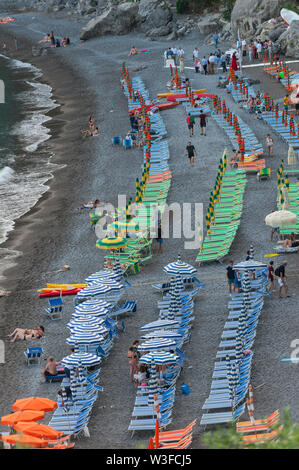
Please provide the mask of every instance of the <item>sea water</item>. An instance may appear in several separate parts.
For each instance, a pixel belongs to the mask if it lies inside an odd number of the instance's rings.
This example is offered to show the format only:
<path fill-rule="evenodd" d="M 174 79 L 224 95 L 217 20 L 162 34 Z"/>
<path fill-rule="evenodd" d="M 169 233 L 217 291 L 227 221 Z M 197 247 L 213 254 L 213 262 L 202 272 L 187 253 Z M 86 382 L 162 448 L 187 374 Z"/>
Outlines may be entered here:
<path fill-rule="evenodd" d="M 5 102 L 0 104 L 0 264 L 0 277 L 6 266 L 4 261 L 14 256 L 17 253 L 4 249 L 1 245 L 9 236 L 9 232 L 14 229 L 15 221 L 31 209 L 48 189 L 47 183 L 53 176 L 53 171 L 57 166 L 51 163 L 52 156 L 45 146 L 41 147 L 42 143 L 46 142 L 51 136 L 47 123 L 52 119 L 46 113 L 58 106 L 52 96 L 52 90 L 49 85 L 42 83 L 42 74 L 40 70 L 29 64 L 0 55 L 0 78 L 5 84 Z"/>

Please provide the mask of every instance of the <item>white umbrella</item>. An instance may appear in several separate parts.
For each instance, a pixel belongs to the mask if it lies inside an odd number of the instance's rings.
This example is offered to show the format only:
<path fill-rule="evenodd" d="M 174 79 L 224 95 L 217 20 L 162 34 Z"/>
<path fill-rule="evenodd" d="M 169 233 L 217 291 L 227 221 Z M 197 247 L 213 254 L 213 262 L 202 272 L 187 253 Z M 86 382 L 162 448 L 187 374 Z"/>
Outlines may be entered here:
<path fill-rule="evenodd" d="M 267 268 L 267 266 L 265 263 L 250 259 L 250 260 L 242 262 L 241 262 L 233 266 L 233 269 L 239 271 L 243 271 L 260 269 Z"/>
<path fill-rule="evenodd" d="M 175 331 L 170 330 L 166 330 L 160 329 L 161 330 L 154 331 L 141 336 L 141 339 L 148 340 L 146 339 L 159 338 L 164 338 L 177 339 L 181 339 L 184 337 L 183 336 Z"/>
<path fill-rule="evenodd" d="M 294 225 L 296 224 L 298 220 L 297 215 L 287 210 L 283 210 L 279 211 L 276 211 L 266 216 L 265 221 L 266 225 L 273 227 L 280 227 Z"/>
<path fill-rule="evenodd" d="M 163 270 L 169 274 L 176 275 L 178 274 L 186 276 L 191 276 L 197 273 L 197 269 L 187 263 L 181 261 L 181 257 L 179 253 L 178 257 L 178 259 L 176 262 L 170 263 L 163 268 Z"/>
<path fill-rule="evenodd" d="M 176 355 L 168 352 L 162 351 L 154 351 L 144 355 L 139 359 L 139 363 L 147 364 L 151 364 L 153 358 L 156 364 L 156 365 L 171 364 L 175 364 L 179 359 L 180 358 Z"/>

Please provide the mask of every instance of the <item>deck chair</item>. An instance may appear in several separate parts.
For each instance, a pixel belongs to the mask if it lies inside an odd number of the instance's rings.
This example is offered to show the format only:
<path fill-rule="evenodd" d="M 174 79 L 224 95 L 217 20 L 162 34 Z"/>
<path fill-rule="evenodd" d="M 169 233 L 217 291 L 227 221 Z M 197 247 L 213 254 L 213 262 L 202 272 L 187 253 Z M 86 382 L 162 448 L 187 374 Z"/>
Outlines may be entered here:
<path fill-rule="evenodd" d="M 112 143 L 113 145 L 117 145 L 121 144 L 121 137 L 119 136 L 114 136 L 116 137 L 112 137 Z"/>
<path fill-rule="evenodd" d="M 123 139 L 123 147 L 126 149 L 124 150 L 131 149 L 133 145 L 133 143 L 132 139 Z"/>
<path fill-rule="evenodd" d="M 159 442 L 164 443 L 174 442 L 176 441 L 178 442 L 183 439 L 187 436 L 191 434 L 195 425 L 197 421 L 197 419 L 194 420 L 194 421 L 189 424 L 186 428 L 178 430 L 161 432 L 159 434 Z"/>
<path fill-rule="evenodd" d="M 131 312 L 136 312 L 137 308 L 137 304 L 136 301 L 128 301 L 126 302 L 116 310 L 109 313 L 109 317 L 116 317 L 116 320 L 119 315 L 120 315 Z"/>
<path fill-rule="evenodd" d="M 280 417 L 279 410 L 276 410 L 265 419 L 255 420 L 255 424 L 253 425 L 252 426 L 251 421 L 239 422 L 237 425 L 236 429 L 238 433 L 245 433 L 254 432 L 267 431 L 275 424 L 279 421 Z"/>
<path fill-rule="evenodd" d="M 28 365 L 36 363 L 36 364 L 40 364 L 42 355 L 43 355 L 43 349 L 40 347 L 29 347 L 24 353 L 27 364 Z"/>
<path fill-rule="evenodd" d="M 243 440 L 245 444 L 248 444 L 260 442 L 260 443 L 276 439 L 278 436 L 278 431 L 276 430 L 272 430 L 271 432 L 267 433 L 261 433 L 252 435 L 242 436 L 242 440 Z M 282 429 L 282 426 L 279 428 Z"/>
<path fill-rule="evenodd" d="M 60 297 L 56 298 L 47 300 L 49 301 L 50 308 L 45 308 L 45 310 L 49 318 L 53 320 L 57 320 L 62 318 L 63 301 L 62 300 Z"/>

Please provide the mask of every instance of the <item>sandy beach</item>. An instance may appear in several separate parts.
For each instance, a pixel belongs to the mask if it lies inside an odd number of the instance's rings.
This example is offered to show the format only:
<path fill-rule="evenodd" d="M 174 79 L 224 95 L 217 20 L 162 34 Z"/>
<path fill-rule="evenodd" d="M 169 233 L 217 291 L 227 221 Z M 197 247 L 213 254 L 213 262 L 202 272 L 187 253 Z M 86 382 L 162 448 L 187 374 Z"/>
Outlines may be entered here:
<path fill-rule="evenodd" d="M 41 344 L 46 356 L 53 355 L 57 361 L 69 353 L 65 340 L 70 333 L 66 326 L 73 309 L 73 299 L 66 298 L 63 322 L 51 322 L 45 318 L 46 299 L 38 299 L 36 291 L 48 282 L 81 282 L 90 274 L 101 269 L 105 254 L 95 247 L 95 235 L 89 224 L 88 211 L 79 209 L 82 203 L 97 198 L 116 205 L 118 194 L 135 197 L 135 178 L 141 174 L 142 154 L 139 150 L 126 151 L 111 144 L 113 135 L 125 135 L 129 129 L 127 100 L 120 89 L 121 62 L 125 61 L 133 76 L 141 76 L 152 98 L 165 91 L 170 72 L 163 66 L 162 54 L 168 44 L 163 41 L 149 41 L 141 35 L 132 34 L 120 37 L 110 36 L 91 40 L 81 45 L 78 36 L 81 23 L 62 16 L 28 12 L 15 15 L 16 23 L 0 30 L 0 45 L 4 37 L 10 45 L 15 35 L 21 47 L 11 57 L 31 63 L 43 71 L 42 82 L 49 84 L 60 107 L 51 112 L 52 120 L 48 123 L 53 137 L 42 146 L 54 154 L 52 161 L 63 166 L 49 183 L 50 188 L 31 211 L 19 219 L 4 248 L 21 251 L 22 255 L 15 259 L 16 264 L 6 272 L 0 288 L 12 291 L 10 296 L 0 298 L 0 338 L 5 340 L 5 364 L 0 364 L 0 415 L 8 414 L 13 401 L 24 396 L 39 395 L 55 399 L 59 384 L 41 384 L 40 368 L 28 368 L 24 362 L 24 343 L 9 344 L 6 335 L 16 327 L 31 327 L 38 324 L 45 325 L 46 335 Z M 209 392 L 216 353 L 227 314 L 228 297 L 225 269 L 230 259 L 238 261 L 244 260 L 249 246 L 253 242 L 257 259 L 266 260 L 263 254 L 273 252 L 269 229 L 263 222 L 265 216 L 276 207 L 276 172 L 282 158 L 287 159 L 287 145 L 274 133 L 274 158 L 266 160 L 273 173 L 272 180 L 259 183 L 254 175 L 248 175 L 242 221 L 229 255 L 220 263 L 203 264 L 198 271 L 198 277 L 207 287 L 197 296 L 191 342 L 183 349 L 190 361 L 185 364 L 178 382 L 171 429 L 179 429 L 202 415 L 201 407 Z M 137 301 L 137 313 L 125 318 L 126 331 L 116 341 L 109 357 L 103 362 L 100 383 L 105 388 L 94 406 L 89 426 L 90 438 L 82 438 L 75 443 L 78 448 L 116 449 L 121 448 L 146 448 L 150 433 L 137 433 L 132 440 L 128 428 L 136 392 L 128 377 L 127 349 L 139 335 L 139 327 L 157 318 L 159 296 L 150 285 L 167 278 L 161 267 L 175 259 L 180 251 L 184 261 L 194 265 L 198 250 L 184 250 L 182 239 L 170 239 L 164 241 L 163 254 L 148 261 L 139 275 L 129 279 L 132 285 L 128 290 L 128 299 Z M 290 404 L 293 420 L 299 422 L 299 409 L 296 391 L 298 365 L 280 362 L 281 357 L 290 357 L 292 340 L 299 337 L 298 312 L 298 254 L 286 256 L 290 299 L 266 298 L 255 341 L 252 374 L 252 384 L 254 388 L 256 416 L 260 417 Z M 229 140 L 213 119 L 209 118 L 206 138 L 200 137 L 198 125 L 192 140 L 198 151 L 194 169 L 190 168 L 184 153 L 188 138 L 184 109 L 180 106 L 175 109 L 164 111 L 162 116 L 167 128 L 170 153 L 169 165 L 173 175 L 168 202 L 203 202 L 206 209 L 215 180 L 218 163 L 225 147 L 232 151 Z M 265 149 L 265 138 L 270 129 L 263 121 L 256 121 L 236 104 L 224 89 L 217 88 L 218 75 L 206 77 L 187 70 L 193 88 L 207 88 L 209 92 L 218 94 L 251 128 Z M 32 57 L 31 48 L 51 29 L 61 36 L 69 35 L 73 44 L 70 48 L 50 49 L 46 56 Z M 268 78 L 261 68 L 246 69 L 247 76 L 261 80 L 260 88 L 282 103 L 284 88 Z M 187 58 L 184 65 L 191 66 L 192 50 L 197 44 L 204 55 L 210 53 L 210 47 L 203 44 L 203 38 L 193 33 L 176 43 L 183 46 Z M 89 114 L 94 114 L 101 136 L 83 139 L 80 130 L 87 129 Z M 128 51 L 133 43 L 140 49 L 150 48 L 152 54 L 128 57 Z M 201 429 L 196 426 L 192 448 L 202 448 Z M 187 396 L 181 395 L 179 386 L 186 382 L 192 392 Z M 72 269 L 65 272 L 57 272 L 66 264 Z M 133 71 L 142 65 L 147 66 L 142 71 Z M 225 50 L 231 44 L 219 44 Z"/>

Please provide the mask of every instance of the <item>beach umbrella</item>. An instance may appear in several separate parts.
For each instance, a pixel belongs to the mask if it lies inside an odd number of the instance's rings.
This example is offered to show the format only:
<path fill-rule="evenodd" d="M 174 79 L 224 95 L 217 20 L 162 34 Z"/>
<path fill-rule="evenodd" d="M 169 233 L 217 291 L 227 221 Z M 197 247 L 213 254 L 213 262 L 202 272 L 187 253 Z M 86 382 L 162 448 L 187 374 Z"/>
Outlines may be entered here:
<path fill-rule="evenodd" d="M 67 367 L 78 367 L 80 361 L 82 365 L 86 367 L 90 367 L 101 363 L 101 358 L 93 354 L 88 353 L 84 352 L 80 352 L 69 355 L 62 359 L 61 364 Z"/>
<path fill-rule="evenodd" d="M 295 148 L 290 146 L 288 152 L 288 165 L 296 165 L 297 160 L 296 158 L 296 154 L 294 149 Z"/>
<path fill-rule="evenodd" d="M 86 324 L 90 325 L 91 326 L 97 325 L 97 326 L 105 324 L 105 320 L 93 315 L 83 315 L 78 317 L 71 320 L 66 326 L 70 329 L 72 329 L 79 325 Z"/>
<path fill-rule="evenodd" d="M 124 247 L 128 245 L 129 241 L 125 238 L 121 237 L 107 237 L 99 240 L 96 242 L 96 246 L 100 249 L 113 250 L 119 250 Z"/>
<path fill-rule="evenodd" d="M 297 223 L 298 219 L 297 215 L 287 210 L 279 210 L 281 211 L 276 211 L 266 216 L 265 221 L 266 225 L 273 227 L 281 227 L 285 226 L 294 225 Z"/>
<path fill-rule="evenodd" d="M 108 331 L 106 327 L 102 325 L 91 325 L 87 323 L 81 323 L 81 324 L 74 327 L 71 330 L 72 335 L 75 334 L 83 334 L 88 335 L 91 333 L 96 333 L 100 335 L 104 335 L 108 333 Z"/>
<path fill-rule="evenodd" d="M 161 330 L 154 331 L 141 336 L 141 339 L 147 340 L 148 339 L 157 338 L 161 338 L 178 339 L 182 339 L 183 336 L 175 331 L 169 330 L 159 329 Z"/>
<path fill-rule="evenodd" d="M 235 353 L 236 359 L 237 364 L 239 364 L 241 361 L 243 357 L 243 344 L 240 336 L 238 331 L 238 333 L 236 339 Z"/>
<path fill-rule="evenodd" d="M 93 303 L 95 304 L 83 302 L 85 303 L 80 304 L 75 307 L 75 313 L 81 315 L 90 315 L 94 316 L 103 315 L 107 315 L 110 311 L 110 307 L 106 307 L 100 304 L 96 303 Z"/>
<path fill-rule="evenodd" d="M 14 426 L 14 424 L 20 421 L 24 422 L 27 421 L 37 421 L 44 418 L 45 416 L 45 412 L 43 411 L 37 411 L 28 410 L 24 411 L 18 411 L 1 417 L 1 424 L 3 425 Z"/>
<path fill-rule="evenodd" d="M 175 347 L 176 347 L 176 343 L 174 340 L 162 338 L 158 338 L 154 339 L 151 339 L 145 342 L 138 346 L 138 351 L 153 351 L 169 349 Z"/>
<path fill-rule="evenodd" d="M 195 274 L 196 274 L 197 270 L 196 268 L 189 264 L 181 261 L 181 256 L 179 253 L 177 261 L 169 264 L 164 267 L 163 270 L 168 274 L 176 275 L 179 274 L 183 276 L 191 276 Z"/>
<path fill-rule="evenodd" d="M 78 291 L 77 297 L 78 299 L 82 299 L 99 295 L 103 295 L 107 294 L 111 292 L 111 288 L 108 286 L 104 284 L 92 284 L 87 287 L 83 288 L 79 293 Z"/>
<path fill-rule="evenodd" d="M 74 307 L 76 311 L 79 307 L 82 307 L 87 308 L 87 305 L 98 306 L 100 306 L 108 309 L 113 307 L 115 303 L 114 301 L 108 301 L 105 299 L 95 298 L 93 298 L 89 299 L 84 299 L 84 301 Z"/>
<path fill-rule="evenodd" d="M 23 446 L 24 447 L 29 447 L 33 448 L 38 447 L 44 447 L 48 446 L 48 441 L 32 436 L 21 434 L 10 434 L 12 435 L 7 435 L 1 436 L 1 440 L 10 444 Z"/>
<path fill-rule="evenodd" d="M 120 264 L 120 260 L 118 259 L 116 259 L 114 264 L 113 267 L 113 275 L 116 276 L 116 280 L 120 281 L 123 277 L 123 270 L 121 268 Z"/>
<path fill-rule="evenodd" d="M 254 260 L 250 260 L 242 262 L 241 262 L 233 266 L 233 269 L 239 271 L 248 271 L 260 269 L 265 268 L 267 268 L 267 265 L 265 263 Z"/>
<path fill-rule="evenodd" d="M 153 351 L 140 357 L 139 362 L 139 363 L 146 364 L 150 365 L 152 360 L 153 358 L 156 364 L 156 365 L 173 364 L 178 363 L 176 362 L 180 359 L 177 355 L 164 351 Z"/>
<path fill-rule="evenodd" d="M 156 368 L 156 364 L 154 358 L 152 358 L 150 366 L 150 373 L 149 388 L 149 392 L 148 405 L 153 405 L 154 403 L 154 395 L 158 393 L 158 380 Z"/>
<path fill-rule="evenodd" d="M 251 289 L 251 285 L 249 276 L 248 271 L 245 271 L 243 274 L 241 282 L 242 286 L 243 293 L 244 292 L 249 293 Z"/>
<path fill-rule="evenodd" d="M 253 394 L 253 390 L 251 385 L 249 385 L 248 393 L 249 395 L 248 399 L 246 400 L 248 412 L 250 419 L 252 425 L 255 425 L 254 414 L 253 416 L 254 410 Z"/>
<path fill-rule="evenodd" d="M 118 273 L 109 271 L 105 271 L 103 270 L 92 274 L 85 279 L 85 282 L 90 283 L 99 279 L 113 279 L 118 281 L 120 280 L 119 277 Z"/>
<path fill-rule="evenodd" d="M 229 393 L 231 401 L 233 402 L 234 396 L 234 392 L 232 382 L 231 365 L 230 361 L 229 356 L 226 356 L 226 370 L 227 378 L 229 386 Z"/>
<path fill-rule="evenodd" d="M 114 279 L 106 278 L 98 278 L 91 281 L 90 281 L 88 286 L 86 287 L 92 286 L 96 286 L 100 284 L 103 285 L 105 285 L 111 288 L 111 291 L 117 291 L 125 288 L 125 285 Z"/>
<path fill-rule="evenodd" d="M 57 402 L 43 397 L 27 397 L 29 398 L 24 398 L 16 400 L 12 407 L 13 410 L 23 411 L 27 410 L 44 411 L 53 411 L 56 407 L 57 409 Z"/>
<path fill-rule="evenodd" d="M 94 344 L 97 345 L 104 342 L 105 338 L 101 335 L 96 333 L 91 333 L 78 332 L 74 333 L 70 336 L 70 337 L 66 339 L 66 342 L 71 345 L 73 345 L 76 343 L 79 345 L 84 345 L 86 346 Z"/>
<path fill-rule="evenodd" d="M 121 232 L 133 233 L 140 230 L 139 224 L 131 221 L 123 222 L 125 221 L 115 221 L 107 227 L 110 229 Z"/>
<path fill-rule="evenodd" d="M 166 320 L 158 320 L 147 324 L 140 328 L 141 331 L 152 330 L 164 328 L 174 328 L 178 326 L 179 325 L 179 321 L 177 320 L 170 320 L 164 319 Z"/>
<path fill-rule="evenodd" d="M 176 287 L 177 291 L 182 292 L 184 289 L 183 280 L 181 276 L 179 275 L 177 275 L 176 278 Z"/>
<path fill-rule="evenodd" d="M 241 312 L 239 319 L 238 332 L 238 336 L 241 340 L 244 344 L 246 340 L 247 324 L 247 316 L 245 307 L 242 307 Z"/>
<path fill-rule="evenodd" d="M 252 244 L 250 246 L 249 255 L 249 259 L 252 260 L 254 259 L 254 248 Z"/>
<path fill-rule="evenodd" d="M 74 368 L 71 368 L 70 371 L 70 388 L 72 397 L 72 401 L 74 402 L 76 401 L 77 391 L 76 385 L 77 381 L 77 379 Z"/>
<path fill-rule="evenodd" d="M 24 434 L 45 439 L 57 439 L 65 433 L 63 432 L 57 431 L 49 425 L 41 424 L 33 422 L 19 422 L 14 425 L 14 429 L 15 429 L 19 432 Z"/>

